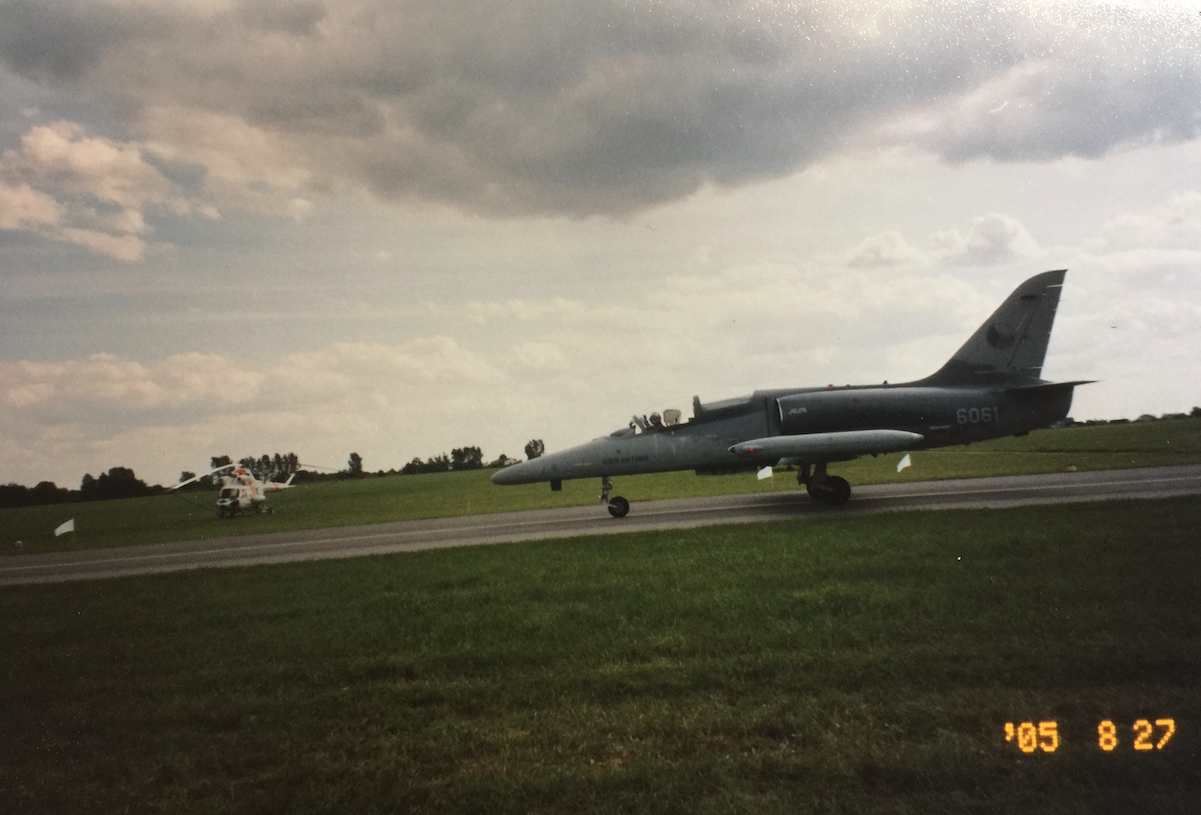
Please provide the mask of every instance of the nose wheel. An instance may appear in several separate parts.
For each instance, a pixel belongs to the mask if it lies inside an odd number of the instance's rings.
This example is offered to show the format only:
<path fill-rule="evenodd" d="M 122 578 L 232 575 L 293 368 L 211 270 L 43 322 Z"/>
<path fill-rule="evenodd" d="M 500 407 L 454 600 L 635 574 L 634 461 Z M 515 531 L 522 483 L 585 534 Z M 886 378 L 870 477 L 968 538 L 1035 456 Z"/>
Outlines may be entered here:
<path fill-rule="evenodd" d="M 602 489 L 600 499 L 600 503 L 605 506 L 612 517 L 617 518 L 625 517 L 628 513 L 630 508 L 630 504 L 628 500 L 623 497 L 619 496 L 610 497 L 613 486 L 608 476 L 602 478 Z"/>
<path fill-rule="evenodd" d="M 609 501 L 607 508 L 610 514 L 615 518 L 620 518 L 624 517 L 628 514 L 630 507 L 628 500 L 620 496 L 616 496 Z"/>

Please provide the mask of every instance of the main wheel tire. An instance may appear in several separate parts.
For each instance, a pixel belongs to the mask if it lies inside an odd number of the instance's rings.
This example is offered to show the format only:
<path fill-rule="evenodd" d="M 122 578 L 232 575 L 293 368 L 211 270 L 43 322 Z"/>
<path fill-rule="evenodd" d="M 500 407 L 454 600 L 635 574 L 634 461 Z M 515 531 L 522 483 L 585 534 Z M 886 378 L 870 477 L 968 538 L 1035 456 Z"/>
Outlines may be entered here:
<path fill-rule="evenodd" d="M 807 491 L 812 498 L 832 506 L 841 506 L 847 503 L 851 495 L 851 486 L 846 479 L 836 476 L 829 476 L 820 484 L 807 484 Z"/>
<path fill-rule="evenodd" d="M 828 485 L 831 490 L 831 496 L 827 499 L 830 506 L 841 506 L 847 503 L 851 495 L 852 490 L 849 483 L 846 479 L 836 476 L 828 477 Z"/>
<path fill-rule="evenodd" d="M 628 500 L 618 495 L 610 500 L 607 507 L 610 514 L 615 518 L 620 518 L 624 517 L 628 514 L 630 507 Z"/>

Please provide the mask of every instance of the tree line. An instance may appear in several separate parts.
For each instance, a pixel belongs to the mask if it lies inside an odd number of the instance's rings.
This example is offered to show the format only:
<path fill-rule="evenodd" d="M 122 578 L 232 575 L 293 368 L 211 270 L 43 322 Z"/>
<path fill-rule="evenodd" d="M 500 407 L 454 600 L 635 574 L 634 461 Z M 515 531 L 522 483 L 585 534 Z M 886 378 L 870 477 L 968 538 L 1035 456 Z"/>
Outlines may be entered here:
<path fill-rule="evenodd" d="M 120 499 L 161 494 L 165 489 L 157 485 L 148 485 L 142 480 L 137 478 L 133 470 L 123 467 L 115 467 L 97 477 L 85 473 L 78 491 L 56 486 L 54 482 L 44 481 L 31 488 L 12 483 L 0 486 L 0 508 L 7 508 Z"/>
<path fill-rule="evenodd" d="M 479 447 L 453 448 L 449 457 L 444 453 L 424 461 L 418 457 L 406 464 L 398 473 L 405 475 L 507 467 L 517 461 L 502 453 L 492 462 L 485 463 L 483 453 Z M 541 439 L 533 439 L 524 446 L 527 458 L 532 459 L 541 456 L 545 450 L 545 446 Z"/>
<path fill-rule="evenodd" d="M 0 508 L 10 508 L 142 497 L 161 494 L 169 489 L 159 485 L 150 485 L 137 477 L 133 470 L 125 467 L 114 467 L 94 477 L 89 473 L 83 476 L 79 489 L 74 490 L 58 486 L 52 481 L 43 481 L 32 487 L 14 483 L 0 485 Z M 363 459 L 357 452 L 350 453 L 345 470 L 323 473 L 303 468 L 296 453 L 242 457 L 236 465 L 247 470 L 258 480 L 283 482 L 291 478 L 296 482 L 366 477 Z M 379 471 L 373 475 L 405 475 L 504 467 L 515 462 L 502 453 L 496 460 L 485 463 L 482 451 L 477 445 L 452 449 L 450 456 L 444 454 L 436 455 L 425 461 L 416 457 L 399 470 Z M 196 473 L 183 470 L 177 483 L 191 482 L 180 489 L 199 491 L 217 489 L 224 473 L 211 473 L 209 477 L 197 477 Z M 533 439 L 525 447 L 527 458 L 536 458 L 544 453 L 545 448 L 541 440 Z M 231 466 L 234 462 L 229 455 L 210 457 L 210 470 Z"/>
<path fill-rule="evenodd" d="M 259 481 L 285 481 L 300 471 L 299 457 L 294 453 L 283 454 L 276 453 L 272 455 L 264 454 L 259 457 L 244 457 L 237 462 L 237 466 L 248 471 Z M 189 485 L 184 489 L 191 488 L 204 489 L 220 483 L 221 476 L 228 473 L 212 473 L 213 477 L 200 479 L 193 483 L 197 486 Z M 210 470 L 233 466 L 232 458 L 226 455 L 210 457 Z M 196 474 L 185 470 L 180 476 L 179 484 L 196 478 Z"/>

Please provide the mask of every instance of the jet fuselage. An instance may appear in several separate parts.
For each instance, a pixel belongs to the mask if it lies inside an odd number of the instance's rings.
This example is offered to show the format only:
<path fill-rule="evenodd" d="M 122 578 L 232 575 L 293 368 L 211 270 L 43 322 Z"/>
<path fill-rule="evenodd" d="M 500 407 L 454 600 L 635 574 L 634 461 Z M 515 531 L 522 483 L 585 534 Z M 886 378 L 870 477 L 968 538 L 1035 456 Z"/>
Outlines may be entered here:
<path fill-rule="evenodd" d="M 694 398 L 692 419 L 681 425 L 678 409 L 631 422 L 629 427 L 579 446 L 497 471 L 491 481 L 500 485 L 548 482 L 558 490 L 563 480 L 594 477 L 602 478 L 601 500 L 615 517 L 624 517 L 630 508 L 627 499 L 609 496 L 614 476 L 684 470 L 705 474 L 747 470 L 780 464 L 797 466 L 798 480 L 813 497 L 838 507 L 852 495 L 847 480 L 827 473 L 827 463 L 853 460 L 859 456 L 958 445 L 1029 432 L 1064 419 L 1070 408 L 1074 387 L 1085 382 L 1046 382 L 1041 372 L 1066 271 L 1058 270 L 1038 274 L 1021 283 L 941 368 L 926 379 L 900 384 L 757 391 L 748 397 L 704 405 Z"/>
<path fill-rule="evenodd" d="M 788 463 L 801 464 L 853 458 L 862 455 L 964 444 L 1025 433 L 1063 419 L 1070 408 L 1073 388 L 1045 384 L 1016 388 L 994 387 L 935 387 L 909 384 L 759 391 L 734 405 L 701 412 L 686 423 L 660 428 L 627 428 L 570 449 L 544 456 L 498 471 L 492 479 L 496 484 L 516 484 L 692 469 L 704 474 L 755 469 L 789 459 Z M 801 443 L 821 434 L 840 434 L 863 430 L 862 445 L 831 455 L 818 450 L 807 452 Z M 780 437 L 799 437 L 796 451 L 767 444 L 761 452 L 732 450 L 753 440 L 774 440 Z M 901 431 L 896 436 L 868 435 L 867 431 Z"/>

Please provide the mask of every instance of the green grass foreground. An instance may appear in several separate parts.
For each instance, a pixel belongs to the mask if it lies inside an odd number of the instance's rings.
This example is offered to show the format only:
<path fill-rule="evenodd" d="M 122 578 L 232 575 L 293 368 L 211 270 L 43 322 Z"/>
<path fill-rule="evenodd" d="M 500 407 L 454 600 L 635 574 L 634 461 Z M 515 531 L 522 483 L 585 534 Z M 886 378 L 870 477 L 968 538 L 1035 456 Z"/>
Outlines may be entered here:
<path fill-rule="evenodd" d="M 546 484 L 498 487 L 488 482 L 493 471 L 471 471 L 373 478 L 306 485 L 268 496 L 274 514 L 218 521 L 215 510 L 216 493 L 176 493 L 150 498 L 0 510 L 0 555 L 97 548 L 453 516 L 592 504 L 599 499 L 599 479 L 564 482 L 562 492 L 551 493 Z M 1187 419 L 1038 431 L 1024 437 L 1002 439 L 966 447 L 944 448 L 912 454 L 913 466 L 897 474 L 899 454 L 832 465 L 830 470 L 844 476 L 854 485 L 1055 472 L 1076 468 L 1081 471 L 1201 463 L 1201 419 Z M 780 471 L 770 480 L 758 481 L 753 473 L 699 478 L 690 471 L 618 478 L 616 493 L 636 501 L 798 489 L 792 474 Z M 57 538 L 52 531 L 73 517 L 77 532 Z"/>
<path fill-rule="evenodd" d="M 812 813 L 1194 812 L 1201 797 L 1201 498 L 1048 507 L 797 519 L 772 523 L 432 551 L 404 555 L 5 589 L 0 594 L 0 812 L 313 813 Z M 1055 753 L 1024 754 L 1003 739 L 1004 723 L 1057 721 L 1062 744 Z M 1163 750 L 1133 751 L 1131 725 L 1143 719 L 1174 718 L 1179 729 Z M 1097 724 L 1116 722 L 1120 744 L 1111 754 L 1097 748 Z"/>

